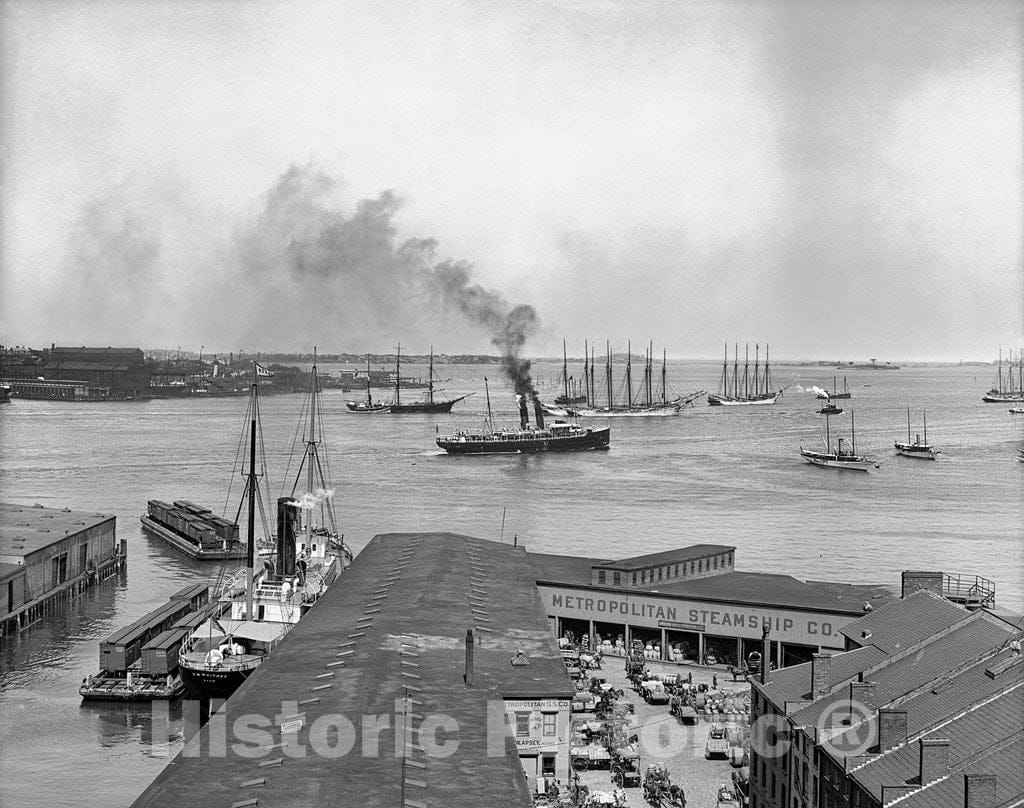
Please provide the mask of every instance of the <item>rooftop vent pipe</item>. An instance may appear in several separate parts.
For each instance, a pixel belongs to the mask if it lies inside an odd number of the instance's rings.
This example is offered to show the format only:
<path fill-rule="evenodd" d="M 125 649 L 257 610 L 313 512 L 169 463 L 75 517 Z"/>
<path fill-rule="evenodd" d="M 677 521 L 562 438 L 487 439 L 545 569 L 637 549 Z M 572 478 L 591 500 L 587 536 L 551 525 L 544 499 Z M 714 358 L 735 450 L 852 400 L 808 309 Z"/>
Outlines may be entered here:
<path fill-rule="evenodd" d="M 467 686 L 473 686 L 474 666 L 474 639 L 472 629 L 467 629 L 465 641 L 465 668 L 464 681 Z"/>

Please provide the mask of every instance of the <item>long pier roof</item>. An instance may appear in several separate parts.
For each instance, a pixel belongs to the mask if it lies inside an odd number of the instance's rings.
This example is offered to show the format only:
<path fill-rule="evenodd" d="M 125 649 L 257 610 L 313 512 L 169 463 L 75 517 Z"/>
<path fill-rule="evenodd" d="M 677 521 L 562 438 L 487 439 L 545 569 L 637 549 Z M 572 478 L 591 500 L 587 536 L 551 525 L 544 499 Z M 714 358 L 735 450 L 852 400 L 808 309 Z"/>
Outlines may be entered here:
<path fill-rule="evenodd" d="M 406 806 L 477 807 L 482 805 L 532 806 L 532 799 L 504 713 L 503 699 L 570 699 L 574 690 L 549 627 L 524 549 L 448 533 L 377 535 L 336 582 L 184 750 L 134 803 L 135 807 L 201 805 L 208 807 L 308 808 L 322 805 L 399 806 L 404 782 Z M 418 734 L 410 733 L 405 767 L 396 752 L 396 727 L 406 721 L 416 728 L 431 715 L 447 716 L 458 726 L 437 736 L 459 744 L 447 758 L 431 753 Z M 472 686 L 464 681 L 467 629 L 474 631 L 474 673 Z M 355 727 L 353 748 L 342 755 L 347 731 L 336 729 L 348 720 Z M 379 737 L 363 730 L 363 720 L 387 723 Z M 258 730 L 239 737 L 239 720 Z"/>

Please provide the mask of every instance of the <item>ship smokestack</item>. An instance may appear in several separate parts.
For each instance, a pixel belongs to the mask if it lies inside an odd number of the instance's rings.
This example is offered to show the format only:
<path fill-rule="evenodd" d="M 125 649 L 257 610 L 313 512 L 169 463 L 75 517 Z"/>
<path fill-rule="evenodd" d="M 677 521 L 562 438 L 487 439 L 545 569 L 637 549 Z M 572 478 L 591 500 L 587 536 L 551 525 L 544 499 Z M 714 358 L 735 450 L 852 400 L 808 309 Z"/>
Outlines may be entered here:
<path fill-rule="evenodd" d="M 525 396 L 518 394 L 516 396 L 519 405 L 521 429 L 525 430 L 529 427 L 528 412 L 528 408 Z"/>
<path fill-rule="evenodd" d="M 277 573 L 285 578 L 295 574 L 296 562 L 296 535 L 299 510 L 291 497 L 280 497 L 277 502 Z"/>
<path fill-rule="evenodd" d="M 534 393 L 533 400 L 536 424 L 539 430 L 544 428 L 544 416 L 543 407 L 538 397 Z"/>

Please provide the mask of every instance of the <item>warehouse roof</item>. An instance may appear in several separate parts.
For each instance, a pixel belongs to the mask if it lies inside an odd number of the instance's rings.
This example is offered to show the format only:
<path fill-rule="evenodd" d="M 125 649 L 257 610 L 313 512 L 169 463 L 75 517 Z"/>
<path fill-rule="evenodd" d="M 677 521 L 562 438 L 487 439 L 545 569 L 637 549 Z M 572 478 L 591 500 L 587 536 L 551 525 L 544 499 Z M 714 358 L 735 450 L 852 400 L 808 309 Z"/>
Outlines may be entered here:
<path fill-rule="evenodd" d="M 803 702 L 809 699 L 811 688 L 811 662 L 770 671 L 768 682 L 761 687 L 765 697 L 779 709 L 783 710 L 787 702 Z M 861 672 L 885 659 L 885 654 L 873 646 L 869 646 L 831 656 L 831 681 L 836 683 L 848 681 Z"/>
<path fill-rule="evenodd" d="M 900 649 L 908 647 L 967 618 L 970 614 L 967 609 L 937 594 L 922 590 L 913 593 L 902 599 L 883 606 L 844 626 L 840 630 L 852 643 L 859 646 L 870 644 L 889 654 L 897 653 Z"/>
<path fill-rule="evenodd" d="M 619 560 L 606 562 L 594 562 L 594 565 L 623 570 L 638 570 L 660 565 L 699 559 L 704 557 L 726 553 L 735 552 L 735 546 L 729 546 L 713 544 L 697 544 L 671 550 L 631 557 Z"/>
<path fill-rule="evenodd" d="M 404 770 L 408 803 L 429 806 L 532 805 L 532 801 L 500 698 L 570 699 L 574 691 L 543 610 L 524 549 L 447 533 L 378 535 L 221 710 L 229 730 L 238 717 L 266 716 L 269 728 L 264 738 L 241 752 L 229 737 L 225 757 L 190 756 L 217 736 L 208 724 L 135 803 L 137 807 L 192 803 L 227 808 L 236 802 L 258 796 L 259 808 L 351 804 L 368 808 L 398 804 L 404 769 L 395 752 L 395 724 L 400 721 L 403 692 L 412 697 L 412 722 L 417 727 L 424 717 L 441 715 L 455 722 L 436 741 L 457 740 L 458 748 L 448 757 L 428 754 L 428 739 L 417 737 Z M 473 685 L 464 683 L 467 628 L 475 633 Z M 389 730 L 366 738 L 362 733 L 362 717 L 388 722 Z M 282 725 L 296 728 L 285 742 L 307 752 L 303 758 L 280 752 Z M 344 756 L 330 751 L 349 736 L 357 745 Z M 356 727 L 348 736 L 327 726 L 345 726 L 346 719 Z"/>
<path fill-rule="evenodd" d="M 0 503 L 0 555 L 7 557 L 24 557 L 71 535 L 116 518 L 110 515 L 5 503 Z"/>
<path fill-rule="evenodd" d="M 1021 805 L 1021 797 L 1024 793 L 1024 767 L 1020 764 L 1024 756 L 1024 733 L 1018 731 L 1014 736 L 995 746 L 985 749 L 951 769 L 947 775 L 934 783 L 910 794 L 894 804 L 900 808 L 950 808 L 950 806 L 965 805 L 964 794 L 964 779 L 966 775 L 977 774 L 995 775 L 995 806 Z M 1018 714 L 1018 721 L 1024 718 Z"/>

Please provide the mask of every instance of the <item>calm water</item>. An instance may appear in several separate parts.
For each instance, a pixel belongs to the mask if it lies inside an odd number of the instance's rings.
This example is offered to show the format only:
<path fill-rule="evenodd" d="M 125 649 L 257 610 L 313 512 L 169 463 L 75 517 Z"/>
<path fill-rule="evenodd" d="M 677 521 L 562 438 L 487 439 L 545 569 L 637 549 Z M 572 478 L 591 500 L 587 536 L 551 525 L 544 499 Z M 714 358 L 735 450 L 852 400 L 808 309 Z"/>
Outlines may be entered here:
<path fill-rule="evenodd" d="M 478 392 L 448 416 L 347 415 L 340 390 L 324 393 L 327 441 L 341 530 L 357 550 L 377 532 L 447 530 L 493 539 L 514 537 L 535 550 L 617 557 L 701 542 L 735 544 L 739 569 L 795 574 L 799 577 L 898 584 L 900 569 L 923 568 L 984 575 L 997 581 L 998 601 L 1009 608 L 1024 609 L 1022 485 L 1024 465 L 1014 459 L 1024 437 L 1024 416 L 1011 416 L 1006 405 L 981 404 L 980 395 L 995 379 L 989 368 L 906 368 L 897 372 L 848 372 L 853 398 L 831 422 L 834 434 L 849 434 L 850 410 L 855 411 L 858 450 L 881 461 L 881 468 L 868 474 L 829 471 L 801 463 L 797 449 L 822 445 L 823 417 L 813 413 L 821 405 L 805 387 L 832 385 L 831 370 L 779 366 L 775 381 L 793 385 L 775 407 L 695 408 L 676 418 L 614 420 L 611 451 L 595 454 L 466 458 L 440 455 L 433 445 L 434 431 L 481 424 L 485 410 L 482 367 L 442 367 L 450 392 Z M 181 747 L 180 731 L 154 735 L 148 706 L 81 704 L 76 687 L 97 668 L 98 640 L 163 602 L 175 589 L 210 576 L 212 566 L 197 564 L 141 533 L 138 520 L 148 499 L 188 499 L 222 510 L 244 415 L 244 398 L 99 404 L 17 401 L 0 409 L 0 495 L 4 501 L 116 513 L 119 535 L 129 541 L 129 569 L 72 604 L 62 618 L 35 628 L 0 649 L 0 804 L 102 806 L 131 803 Z M 301 395 L 263 398 L 263 420 L 273 497 L 282 490 L 286 459 L 302 404 Z M 911 405 L 915 433 L 926 408 L 929 439 L 944 452 L 936 463 L 893 457 L 892 440 L 906 437 L 906 406 Z M 720 365 L 699 362 L 669 369 L 678 392 L 716 389 Z M 497 423 L 514 421 L 510 392 L 492 383 L 491 396 Z M 560 368 L 541 364 L 534 369 L 543 389 L 553 385 Z"/>

